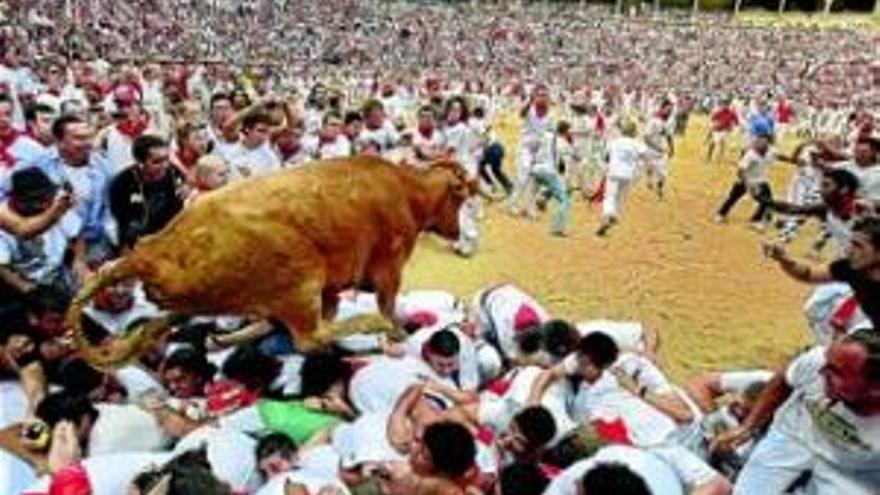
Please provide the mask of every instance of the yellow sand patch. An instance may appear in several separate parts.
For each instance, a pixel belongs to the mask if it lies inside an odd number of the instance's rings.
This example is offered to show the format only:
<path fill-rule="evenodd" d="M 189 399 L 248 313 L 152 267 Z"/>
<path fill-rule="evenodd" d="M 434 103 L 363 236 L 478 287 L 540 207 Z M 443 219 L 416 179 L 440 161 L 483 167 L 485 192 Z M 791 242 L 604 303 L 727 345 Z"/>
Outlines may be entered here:
<path fill-rule="evenodd" d="M 621 224 L 605 240 L 594 236 L 599 212 L 577 201 L 568 238 L 555 238 L 548 235 L 550 212 L 535 222 L 508 217 L 497 203 L 487 208 L 479 253 L 469 261 L 454 257 L 442 243 L 429 237 L 423 240 L 406 271 L 406 288 L 443 288 L 468 296 L 479 288 L 501 280 L 512 280 L 537 296 L 557 316 L 575 320 L 603 317 L 640 320 L 660 331 L 662 362 L 678 382 L 701 370 L 780 365 L 809 341 L 801 309 L 809 288 L 788 279 L 760 253 L 760 235 L 748 229 L 747 220 L 755 204 L 746 198 L 734 209 L 729 225 L 712 224 L 713 213 L 727 192 L 733 177 L 733 152 L 729 151 L 726 163 L 709 165 L 702 161 L 705 120 L 693 121 L 686 137 L 678 140 L 666 200 L 660 203 L 642 182 L 636 186 L 624 211 Z M 508 155 L 507 169 L 512 171 L 516 122 L 509 118 L 502 127 Z M 776 195 L 783 195 L 792 166 L 780 163 L 773 174 Z M 803 255 L 813 235 L 805 235 L 791 246 L 794 253 Z"/>

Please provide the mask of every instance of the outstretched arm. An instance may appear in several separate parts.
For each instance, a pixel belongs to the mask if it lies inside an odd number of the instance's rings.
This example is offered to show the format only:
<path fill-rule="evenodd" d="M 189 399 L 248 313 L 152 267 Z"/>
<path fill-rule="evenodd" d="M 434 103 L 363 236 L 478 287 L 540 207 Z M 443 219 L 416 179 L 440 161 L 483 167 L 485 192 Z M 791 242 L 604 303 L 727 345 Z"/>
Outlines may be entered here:
<path fill-rule="evenodd" d="M 768 383 L 760 396 L 753 410 L 741 425 L 718 436 L 712 444 L 712 450 L 724 452 L 731 450 L 751 439 L 766 426 L 770 423 L 776 411 L 787 399 L 793 390 L 786 382 L 784 373 L 778 371 Z"/>
<path fill-rule="evenodd" d="M 792 203 L 781 201 L 771 201 L 767 203 L 770 208 L 778 212 L 787 214 L 822 217 L 827 213 L 827 207 L 822 202 L 804 205 L 797 205 Z"/>
<path fill-rule="evenodd" d="M 765 244 L 764 249 L 765 255 L 778 262 L 779 265 L 786 274 L 798 281 L 815 284 L 831 282 L 833 279 L 828 266 L 816 266 L 796 261 L 792 259 L 781 245 L 775 244 Z"/>

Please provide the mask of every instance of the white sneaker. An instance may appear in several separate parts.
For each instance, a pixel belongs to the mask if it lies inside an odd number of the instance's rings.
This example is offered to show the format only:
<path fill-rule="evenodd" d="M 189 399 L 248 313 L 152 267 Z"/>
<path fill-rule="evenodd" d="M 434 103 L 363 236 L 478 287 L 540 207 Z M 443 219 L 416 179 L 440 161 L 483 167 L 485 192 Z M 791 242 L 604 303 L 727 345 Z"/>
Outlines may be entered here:
<path fill-rule="evenodd" d="M 726 224 L 727 222 L 727 218 L 721 215 L 716 215 L 713 220 L 715 224 Z"/>
<path fill-rule="evenodd" d="M 751 222 L 750 224 L 750 228 L 755 231 L 761 233 L 765 232 L 766 228 L 766 227 L 765 223 L 761 222 Z"/>

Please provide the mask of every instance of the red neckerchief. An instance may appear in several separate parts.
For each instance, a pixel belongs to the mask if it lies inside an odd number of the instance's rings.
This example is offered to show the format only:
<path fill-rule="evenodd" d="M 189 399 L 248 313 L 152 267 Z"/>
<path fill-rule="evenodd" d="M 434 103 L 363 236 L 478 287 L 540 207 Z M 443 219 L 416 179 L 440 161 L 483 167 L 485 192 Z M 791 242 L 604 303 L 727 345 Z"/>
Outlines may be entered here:
<path fill-rule="evenodd" d="M 549 109 L 549 107 L 545 105 L 539 105 L 535 104 L 533 107 L 535 111 L 535 115 L 540 118 L 541 118 L 545 117 L 548 113 Z"/>
<path fill-rule="evenodd" d="M 133 140 L 141 136 L 145 131 L 149 125 L 149 118 L 143 118 L 135 121 L 125 120 L 117 124 L 117 130 L 122 134 L 132 139 Z"/>
<path fill-rule="evenodd" d="M 833 213 L 845 221 L 850 219 L 855 212 L 855 207 L 856 199 L 854 194 L 849 194 L 841 198 L 833 204 L 829 205 Z"/>
<path fill-rule="evenodd" d="M 433 127 L 427 128 L 428 129 L 421 127 L 423 126 L 418 126 L 417 130 L 420 136 L 421 136 L 427 140 L 429 140 L 432 138 L 434 130 Z"/>
<path fill-rule="evenodd" d="M 301 147 L 300 142 L 296 142 L 290 145 L 286 145 L 278 144 L 277 146 L 280 153 L 284 161 L 296 155 L 300 151 Z"/>
<path fill-rule="evenodd" d="M 189 148 L 184 146 L 178 150 L 176 154 L 178 159 L 183 166 L 188 170 L 193 168 L 198 160 L 199 156 L 199 152 L 193 151 Z"/>
<path fill-rule="evenodd" d="M 846 330 L 849 323 L 852 319 L 857 311 L 860 307 L 859 301 L 855 295 L 852 295 L 842 301 L 833 311 L 830 320 L 830 325 L 838 331 L 842 332 Z"/>
<path fill-rule="evenodd" d="M 0 166 L 11 168 L 16 164 L 16 159 L 10 154 L 9 150 L 21 134 L 13 128 L 9 132 L 4 135 L 0 135 Z"/>

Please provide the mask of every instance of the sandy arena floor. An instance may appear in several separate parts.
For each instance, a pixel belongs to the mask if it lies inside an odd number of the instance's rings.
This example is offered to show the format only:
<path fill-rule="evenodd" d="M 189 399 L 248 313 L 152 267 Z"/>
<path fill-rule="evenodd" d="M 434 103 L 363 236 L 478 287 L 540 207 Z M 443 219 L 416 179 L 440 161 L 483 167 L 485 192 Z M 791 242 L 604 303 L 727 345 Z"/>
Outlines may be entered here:
<path fill-rule="evenodd" d="M 727 226 L 712 223 L 715 209 L 726 194 L 734 175 L 732 151 L 728 151 L 725 164 L 708 165 L 701 160 L 705 121 L 693 119 L 687 136 L 677 141 L 666 199 L 660 203 L 644 182 L 637 184 L 626 205 L 621 223 L 604 240 L 593 235 L 598 223 L 598 209 L 576 201 L 568 238 L 554 238 L 548 234 L 550 210 L 538 222 L 512 218 L 496 203 L 486 209 L 480 251 L 469 261 L 452 255 L 443 243 L 428 237 L 421 243 L 406 271 L 406 288 L 443 288 L 465 296 L 483 286 L 509 279 L 534 294 L 555 316 L 573 320 L 604 318 L 639 320 L 661 332 L 661 361 L 676 380 L 685 380 L 697 371 L 762 366 L 778 366 L 808 342 L 808 331 L 800 311 L 809 289 L 787 278 L 773 263 L 763 258 L 760 247 L 761 235 L 748 229 L 747 221 L 754 204 L 746 198 L 737 205 Z M 780 163 L 774 171 L 774 194 L 783 196 L 792 165 Z M 815 229 L 811 226 L 791 247 L 793 253 L 803 255 Z M 512 132 L 505 132 L 509 158 L 512 153 Z M 506 121 L 508 130 L 516 125 Z"/>

